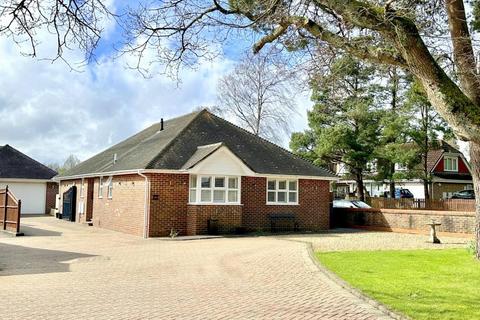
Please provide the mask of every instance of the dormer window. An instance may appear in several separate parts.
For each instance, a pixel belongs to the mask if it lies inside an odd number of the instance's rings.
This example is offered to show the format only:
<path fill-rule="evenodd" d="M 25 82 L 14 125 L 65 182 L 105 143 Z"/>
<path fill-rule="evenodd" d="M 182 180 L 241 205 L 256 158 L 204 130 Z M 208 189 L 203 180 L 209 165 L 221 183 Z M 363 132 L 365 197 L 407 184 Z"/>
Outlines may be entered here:
<path fill-rule="evenodd" d="M 458 157 L 446 157 L 448 156 L 444 157 L 444 171 L 454 172 L 458 172 Z"/>

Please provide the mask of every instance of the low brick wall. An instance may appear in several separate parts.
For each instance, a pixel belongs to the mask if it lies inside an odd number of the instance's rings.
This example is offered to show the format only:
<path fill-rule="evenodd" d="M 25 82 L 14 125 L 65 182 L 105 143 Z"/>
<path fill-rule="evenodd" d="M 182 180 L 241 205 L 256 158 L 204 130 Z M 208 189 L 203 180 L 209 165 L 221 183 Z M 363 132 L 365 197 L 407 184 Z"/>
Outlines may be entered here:
<path fill-rule="evenodd" d="M 188 205 L 187 214 L 187 235 L 199 235 L 208 233 L 208 219 L 214 219 L 218 220 L 217 224 L 219 234 L 234 233 L 236 228 L 242 226 L 242 205 Z"/>
<path fill-rule="evenodd" d="M 381 209 L 355 209 L 337 208 L 333 210 L 332 218 L 334 222 L 334 227 L 362 227 L 367 229 L 401 231 L 401 230 L 424 231 L 428 231 L 429 227 L 425 225 L 433 220 L 438 223 L 441 223 L 437 230 L 441 232 L 464 234 L 473 234 L 475 230 L 475 212 L 469 212 L 424 210 Z"/>

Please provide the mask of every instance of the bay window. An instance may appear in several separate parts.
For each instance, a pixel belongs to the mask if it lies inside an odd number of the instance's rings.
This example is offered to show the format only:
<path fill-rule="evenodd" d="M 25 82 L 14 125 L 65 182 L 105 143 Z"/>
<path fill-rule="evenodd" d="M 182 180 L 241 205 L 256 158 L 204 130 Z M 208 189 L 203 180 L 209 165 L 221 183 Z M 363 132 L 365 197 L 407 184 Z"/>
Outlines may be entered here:
<path fill-rule="evenodd" d="M 195 204 L 221 204 L 225 203 L 230 204 L 239 204 L 240 200 L 239 191 L 240 193 L 239 183 L 239 177 L 224 176 L 190 175 L 189 202 Z"/>
<path fill-rule="evenodd" d="M 276 179 L 267 179 L 267 204 L 298 204 L 298 180 Z"/>

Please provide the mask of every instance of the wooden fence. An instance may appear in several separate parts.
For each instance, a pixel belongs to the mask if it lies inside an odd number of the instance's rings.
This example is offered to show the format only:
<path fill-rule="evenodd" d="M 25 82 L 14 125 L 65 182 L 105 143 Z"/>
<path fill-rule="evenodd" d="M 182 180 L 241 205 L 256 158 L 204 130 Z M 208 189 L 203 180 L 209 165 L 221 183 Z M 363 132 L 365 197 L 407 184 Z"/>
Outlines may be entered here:
<path fill-rule="evenodd" d="M 400 209 L 423 210 L 435 210 L 450 211 L 475 212 L 475 200 L 465 199 L 448 199 L 444 200 L 424 199 L 402 198 L 403 199 L 381 198 L 369 198 L 370 205 L 374 208 L 383 209 Z"/>
<path fill-rule="evenodd" d="M 20 236 L 20 226 L 21 204 L 21 200 L 17 200 L 15 196 L 9 191 L 8 186 L 4 189 L 0 189 L 0 222 L 2 230 L 12 232 Z"/>

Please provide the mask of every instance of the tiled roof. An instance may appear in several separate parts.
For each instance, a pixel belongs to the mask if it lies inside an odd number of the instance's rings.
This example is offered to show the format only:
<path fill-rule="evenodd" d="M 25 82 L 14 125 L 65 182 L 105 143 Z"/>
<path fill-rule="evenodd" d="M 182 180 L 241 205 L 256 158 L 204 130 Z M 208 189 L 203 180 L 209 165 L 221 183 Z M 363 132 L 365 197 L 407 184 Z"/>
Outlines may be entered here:
<path fill-rule="evenodd" d="M 48 180 L 55 176 L 57 172 L 49 168 L 12 147 L 7 144 L 6 146 L 0 147 L 0 178 L 21 179 L 31 179 Z"/>
<path fill-rule="evenodd" d="M 160 130 L 160 122 L 154 125 L 85 161 L 63 175 L 64 176 L 85 175 L 124 170 L 143 169 L 166 169 L 179 170 L 212 153 L 213 145 L 202 150 L 201 146 L 221 144 L 227 147 L 248 166 L 257 173 L 330 177 L 336 177 L 331 171 L 313 164 L 266 140 L 254 135 L 243 129 L 205 110 L 193 113 L 164 122 L 164 130 Z M 114 154 L 117 154 L 117 162 L 113 163 Z"/>

